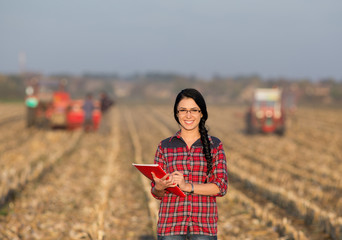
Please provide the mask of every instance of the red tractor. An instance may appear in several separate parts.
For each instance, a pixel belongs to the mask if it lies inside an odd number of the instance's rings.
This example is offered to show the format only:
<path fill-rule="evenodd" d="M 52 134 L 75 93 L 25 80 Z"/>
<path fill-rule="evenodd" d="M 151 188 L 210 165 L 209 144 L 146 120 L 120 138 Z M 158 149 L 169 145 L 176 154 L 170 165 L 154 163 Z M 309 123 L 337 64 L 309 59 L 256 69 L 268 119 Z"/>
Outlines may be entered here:
<path fill-rule="evenodd" d="M 282 136 L 285 132 L 285 113 L 282 101 L 282 93 L 281 89 L 277 88 L 257 88 L 254 92 L 253 102 L 247 112 L 246 117 L 246 127 L 247 133 L 251 134 L 259 132 L 266 133 L 276 133 Z"/>
<path fill-rule="evenodd" d="M 83 126 L 85 119 L 85 114 L 83 108 L 83 106 L 84 100 L 72 100 L 70 104 L 66 115 L 67 127 L 69 129 L 75 129 Z M 99 101 L 93 101 L 95 106 L 95 109 L 92 114 L 92 129 L 87 129 L 90 130 L 98 130 L 102 115 L 100 109 L 100 105 Z"/>
<path fill-rule="evenodd" d="M 84 122 L 83 100 L 72 100 L 69 93 L 65 91 L 64 84 L 57 84 L 54 82 L 43 81 L 45 82 L 36 83 L 27 87 L 26 93 L 27 93 L 26 101 L 27 111 L 27 126 L 29 127 L 33 126 L 49 128 L 57 128 L 74 129 L 82 127 Z M 94 100 L 95 109 L 93 112 L 92 130 L 96 130 L 99 126 L 101 118 L 101 112 L 99 108 L 99 102 Z"/>

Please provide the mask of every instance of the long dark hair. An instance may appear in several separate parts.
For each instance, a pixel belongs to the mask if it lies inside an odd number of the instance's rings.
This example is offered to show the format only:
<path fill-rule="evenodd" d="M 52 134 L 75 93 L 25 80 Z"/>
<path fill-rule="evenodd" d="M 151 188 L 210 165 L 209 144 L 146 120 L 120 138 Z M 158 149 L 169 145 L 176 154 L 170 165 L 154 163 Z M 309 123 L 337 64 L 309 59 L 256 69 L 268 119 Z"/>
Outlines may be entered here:
<path fill-rule="evenodd" d="M 212 158 L 209 138 L 208 137 L 208 131 L 205 125 L 205 123 L 208 118 L 208 116 L 206 104 L 204 99 L 201 93 L 195 89 L 189 88 L 185 89 L 184 89 L 177 95 L 174 106 L 174 117 L 176 121 L 180 124 L 177 114 L 178 112 L 178 105 L 180 101 L 184 98 L 192 98 L 196 103 L 199 107 L 203 116 L 202 117 L 199 124 L 199 131 L 201 139 L 203 146 L 203 152 L 207 161 L 207 174 L 208 176 L 212 168 Z"/>

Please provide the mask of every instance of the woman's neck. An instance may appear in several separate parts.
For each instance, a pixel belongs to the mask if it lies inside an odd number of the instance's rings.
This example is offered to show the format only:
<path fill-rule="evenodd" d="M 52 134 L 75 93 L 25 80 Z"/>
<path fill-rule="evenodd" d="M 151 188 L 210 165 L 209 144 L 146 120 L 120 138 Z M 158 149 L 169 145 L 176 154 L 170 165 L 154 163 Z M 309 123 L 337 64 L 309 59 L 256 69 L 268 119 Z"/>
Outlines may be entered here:
<path fill-rule="evenodd" d="M 198 130 L 194 131 L 189 131 L 182 129 L 181 132 L 181 136 L 188 146 L 191 147 L 194 142 L 198 139 L 200 138 L 200 134 Z"/>

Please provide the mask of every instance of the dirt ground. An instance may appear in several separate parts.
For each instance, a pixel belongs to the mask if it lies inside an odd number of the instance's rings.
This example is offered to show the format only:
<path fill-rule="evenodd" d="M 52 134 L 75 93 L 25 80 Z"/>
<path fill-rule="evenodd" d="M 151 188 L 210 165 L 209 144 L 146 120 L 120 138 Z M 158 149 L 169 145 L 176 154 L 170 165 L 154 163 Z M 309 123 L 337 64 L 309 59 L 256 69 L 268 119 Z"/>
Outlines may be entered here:
<path fill-rule="evenodd" d="M 133 162 L 153 163 L 154 155 L 158 142 L 176 132 L 178 127 L 173 118 L 172 105 L 117 105 L 110 113 L 110 132 L 95 132 L 85 133 L 80 129 L 75 131 L 25 128 L 25 109 L 19 104 L 0 104 L 0 165 L 1 169 L 0 182 L 0 239 L 123 239 L 132 240 L 155 239 L 155 225 L 158 202 L 149 195 L 149 183 L 145 181 L 132 165 Z M 342 214 L 342 180 L 341 176 L 342 144 L 342 110 L 316 109 L 300 109 L 288 118 L 286 135 L 282 137 L 275 135 L 259 135 L 249 136 L 244 133 L 243 108 L 219 106 L 209 106 L 209 134 L 216 136 L 222 140 L 227 155 L 230 178 L 228 195 L 218 199 L 219 215 L 219 240 L 247 239 L 253 240 L 282 239 L 334 239 L 332 232 L 325 229 L 327 225 L 338 226 L 334 221 L 317 223 L 316 218 L 324 219 L 327 214 L 338 222 Z"/>

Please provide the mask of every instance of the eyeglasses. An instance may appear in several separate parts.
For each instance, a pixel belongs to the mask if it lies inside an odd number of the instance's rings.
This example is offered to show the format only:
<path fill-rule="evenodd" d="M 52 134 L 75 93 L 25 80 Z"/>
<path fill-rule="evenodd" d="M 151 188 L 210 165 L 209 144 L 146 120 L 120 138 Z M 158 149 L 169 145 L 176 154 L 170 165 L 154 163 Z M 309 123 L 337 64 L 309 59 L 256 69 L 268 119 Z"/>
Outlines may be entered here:
<path fill-rule="evenodd" d="M 199 115 L 201 111 L 202 110 L 196 109 L 189 109 L 191 110 L 184 109 L 180 109 L 179 111 L 178 109 L 178 114 L 183 116 L 188 114 L 189 113 L 194 116 Z"/>

